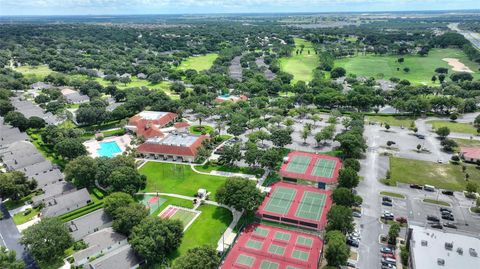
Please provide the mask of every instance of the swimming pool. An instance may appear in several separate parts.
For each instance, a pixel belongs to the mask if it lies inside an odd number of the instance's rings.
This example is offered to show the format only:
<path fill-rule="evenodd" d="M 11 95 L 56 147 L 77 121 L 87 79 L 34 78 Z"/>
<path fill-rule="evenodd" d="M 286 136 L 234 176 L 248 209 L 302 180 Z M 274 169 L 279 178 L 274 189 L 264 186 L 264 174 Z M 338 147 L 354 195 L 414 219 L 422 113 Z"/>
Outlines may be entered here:
<path fill-rule="evenodd" d="M 108 157 L 110 158 L 117 154 L 123 152 L 115 141 L 110 141 L 112 142 L 101 142 L 100 145 L 100 149 L 97 150 L 98 155 L 102 157 Z"/>

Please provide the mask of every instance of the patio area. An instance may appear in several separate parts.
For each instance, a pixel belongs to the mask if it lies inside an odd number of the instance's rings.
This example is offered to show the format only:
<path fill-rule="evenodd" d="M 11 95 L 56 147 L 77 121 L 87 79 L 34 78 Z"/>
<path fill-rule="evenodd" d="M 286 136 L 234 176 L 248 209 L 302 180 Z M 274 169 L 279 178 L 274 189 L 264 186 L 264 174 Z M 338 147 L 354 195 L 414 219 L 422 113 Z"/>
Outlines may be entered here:
<path fill-rule="evenodd" d="M 130 135 L 126 134 L 125 135 L 119 136 L 107 137 L 100 141 L 93 139 L 87 141 L 83 143 L 89 153 L 90 157 L 107 157 L 111 158 L 124 152 L 128 146 L 131 147 L 130 143 L 131 139 Z"/>

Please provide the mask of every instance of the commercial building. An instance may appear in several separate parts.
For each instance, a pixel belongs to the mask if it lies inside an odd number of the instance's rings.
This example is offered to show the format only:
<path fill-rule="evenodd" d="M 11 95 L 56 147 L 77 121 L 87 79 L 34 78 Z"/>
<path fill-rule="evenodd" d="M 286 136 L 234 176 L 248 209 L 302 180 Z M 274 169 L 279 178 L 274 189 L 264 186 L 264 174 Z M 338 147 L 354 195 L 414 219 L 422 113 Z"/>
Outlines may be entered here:
<path fill-rule="evenodd" d="M 164 137 L 164 133 L 160 129 L 165 127 L 170 124 L 172 124 L 177 118 L 177 114 L 169 112 L 143 111 L 130 118 L 126 128 L 127 129 L 137 134 L 137 136 L 141 136 L 146 139 L 156 137 Z"/>
<path fill-rule="evenodd" d="M 480 147 L 461 147 L 459 154 L 461 158 L 462 158 L 467 162 L 477 163 L 480 159 Z"/>
<path fill-rule="evenodd" d="M 204 135 L 195 135 L 193 134 L 184 133 L 180 134 L 170 134 L 164 138 L 152 138 L 147 140 L 136 149 L 145 156 L 150 156 L 166 160 L 171 159 L 169 160 L 188 162 L 193 162 L 197 154 L 197 150 L 208 137 Z"/>

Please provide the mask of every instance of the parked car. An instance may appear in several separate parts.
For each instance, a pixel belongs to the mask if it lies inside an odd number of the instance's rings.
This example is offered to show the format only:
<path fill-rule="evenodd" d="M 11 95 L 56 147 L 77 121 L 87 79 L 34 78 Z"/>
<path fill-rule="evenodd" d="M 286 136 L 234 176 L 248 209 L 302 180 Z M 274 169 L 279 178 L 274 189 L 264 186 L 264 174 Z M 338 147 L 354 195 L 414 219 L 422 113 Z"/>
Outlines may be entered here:
<path fill-rule="evenodd" d="M 389 253 L 394 254 L 394 252 L 392 248 L 386 247 L 382 247 L 380 250 L 381 253 Z"/>
<path fill-rule="evenodd" d="M 387 264 L 396 265 L 396 260 L 391 258 L 382 258 L 381 262 L 383 263 L 381 264 Z"/>
<path fill-rule="evenodd" d="M 382 204 L 382 205 L 387 206 L 391 206 L 389 207 L 393 206 L 392 202 L 387 201 L 383 201 Z"/>
<path fill-rule="evenodd" d="M 360 233 L 357 231 L 355 231 L 351 233 L 350 232 L 349 236 L 354 238 L 358 240 L 362 239 L 361 238 Z"/>
<path fill-rule="evenodd" d="M 451 214 L 452 212 L 452 210 L 447 208 L 443 208 L 443 207 L 439 209 L 441 213 L 442 212 L 443 214 L 443 212 L 447 212 Z"/>
<path fill-rule="evenodd" d="M 435 223 L 430 225 L 432 226 L 430 227 L 438 229 L 443 229 L 443 226 L 439 223 Z"/>
<path fill-rule="evenodd" d="M 352 214 L 353 217 L 361 218 L 362 214 L 360 212 L 356 211 L 355 210 Z"/>
<path fill-rule="evenodd" d="M 454 224 L 450 222 L 445 222 L 444 224 L 443 222 L 443 226 L 448 228 L 457 229 L 457 226 Z"/>
<path fill-rule="evenodd" d="M 442 194 L 446 195 L 450 195 L 450 196 L 454 195 L 454 192 L 450 190 L 444 190 L 443 189 Z"/>
<path fill-rule="evenodd" d="M 408 222 L 407 218 L 403 217 L 397 217 L 395 220 L 401 224 L 404 224 Z"/>
<path fill-rule="evenodd" d="M 416 134 L 417 138 L 421 139 L 425 139 L 425 135 L 420 134 Z"/>
<path fill-rule="evenodd" d="M 356 239 L 352 237 L 348 237 L 347 240 L 347 242 L 346 243 L 351 246 L 353 247 L 357 247 L 358 249 L 359 245 L 359 240 Z"/>
<path fill-rule="evenodd" d="M 439 222 L 440 221 L 438 217 L 430 215 L 429 215 L 425 218 L 427 218 L 427 220 L 435 222 Z"/>
<path fill-rule="evenodd" d="M 416 184 L 410 184 L 410 188 L 417 189 L 423 189 L 423 186 Z"/>
<path fill-rule="evenodd" d="M 392 199 L 389 197 L 384 196 L 383 198 L 382 196 L 382 201 L 392 202 Z"/>
<path fill-rule="evenodd" d="M 453 215 L 451 214 L 445 214 L 440 218 L 447 220 L 453 221 L 455 220 Z"/>
<path fill-rule="evenodd" d="M 353 263 L 349 261 L 348 260 L 346 266 L 349 268 L 356 268 L 356 265 Z"/>
<path fill-rule="evenodd" d="M 426 191 L 430 191 L 431 192 L 435 191 L 435 187 L 431 185 L 424 185 L 423 189 Z"/>
<path fill-rule="evenodd" d="M 395 265 L 387 264 L 382 264 L 381 267 L 381 269 L 396 269 L 396 266 Z"/>
<path fill-rule="evenodd" d="M 395 255 L 392 253 L 382 253 L 382 258 L 395 258 Z"/>
<path fill-rule="evenodd" d="M 388 220 L 394 220 L 394 214 L 391 213 L 387 211 L 385 211 L 382 217 L 383 219 Z"/>

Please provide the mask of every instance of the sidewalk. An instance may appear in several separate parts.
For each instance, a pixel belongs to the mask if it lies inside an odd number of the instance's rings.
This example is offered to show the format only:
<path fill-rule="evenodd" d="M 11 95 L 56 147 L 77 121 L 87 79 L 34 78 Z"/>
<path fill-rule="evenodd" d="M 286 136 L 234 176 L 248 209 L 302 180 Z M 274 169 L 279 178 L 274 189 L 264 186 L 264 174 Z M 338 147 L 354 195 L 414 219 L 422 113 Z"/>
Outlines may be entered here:
<path fill-rule="evenodd" d="M 36 215 L 33 219 L 25 223 L 18 225 L 17 224 L 17 228 L 20 233 L 24 230 L 32 226 L 41 221 L 41 219 L 37 216 Z"/>

